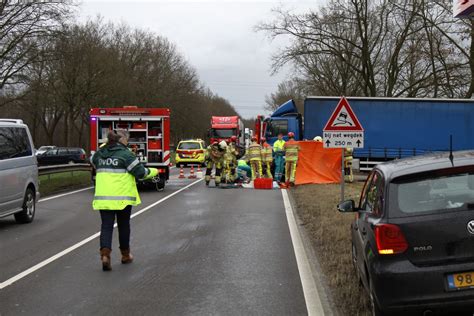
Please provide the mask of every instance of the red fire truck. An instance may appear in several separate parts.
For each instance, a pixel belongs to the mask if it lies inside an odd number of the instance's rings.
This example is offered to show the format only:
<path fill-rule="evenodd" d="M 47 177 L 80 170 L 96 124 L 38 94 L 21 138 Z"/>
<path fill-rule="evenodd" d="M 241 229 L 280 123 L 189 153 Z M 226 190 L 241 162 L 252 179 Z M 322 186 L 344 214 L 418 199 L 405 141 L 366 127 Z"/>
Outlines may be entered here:
<path fill-rule="evenodd" d="M 107 134 L 110 130 L 119 129 L 126 129 L 130 134 L 128 147 L 134 152 L 139 160 L 146 166 L 159 169 L 159 176 L 152 180 L 158 190 L 162 190 L 166 182 L 169 178 L 170 152 L 170 110 L 165 108 L 139 108 L 135 106 L 126 106 L 122 108 L 94 108 L 90 110 L 90 134 L 91 154 L 95 153 L 100 146 L 106 142 Z"/>
<path fill-rule="evenodd" d="M 229 140 L 233 136 L 237 136 L 237 145 L 243 146 L 245 142 L 244 139 L 244 125 L 241 119 L 237 116 L 212 116 L 211 121 L 211 128 L 209 131 L 210 142 L 212 143 L 216 141 L 219 142 L 223 140 Z"/>

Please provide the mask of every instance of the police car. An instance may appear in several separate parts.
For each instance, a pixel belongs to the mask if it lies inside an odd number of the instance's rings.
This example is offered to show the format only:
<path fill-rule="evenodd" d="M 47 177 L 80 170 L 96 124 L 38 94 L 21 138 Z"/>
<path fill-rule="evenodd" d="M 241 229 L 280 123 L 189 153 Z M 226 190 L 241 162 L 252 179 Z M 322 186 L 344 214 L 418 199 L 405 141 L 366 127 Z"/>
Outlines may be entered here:
<path fill-rule="evenodd" d="M 189 140 L 183 140 L 179 142 L 176 150 L 176 154 L 175 159 L 176 165 L 187 165 L 196 164 L 203 165 L 205 161 L 205 155 L 206 145 L 204 141 L 200 139 L 191 139 Z"/>

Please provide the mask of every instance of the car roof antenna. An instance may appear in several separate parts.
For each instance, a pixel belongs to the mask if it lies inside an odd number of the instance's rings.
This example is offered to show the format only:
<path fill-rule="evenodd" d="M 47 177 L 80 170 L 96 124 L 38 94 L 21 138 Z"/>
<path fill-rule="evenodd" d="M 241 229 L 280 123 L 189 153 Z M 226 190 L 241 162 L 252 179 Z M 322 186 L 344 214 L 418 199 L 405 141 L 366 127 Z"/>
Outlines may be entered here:
<path fill-rule="evenodd" d="M 454 167 L 453 157 L 452 142 L 452 135 L 450 135 L 450 153 L 449 158 L 453 167 Z"/>

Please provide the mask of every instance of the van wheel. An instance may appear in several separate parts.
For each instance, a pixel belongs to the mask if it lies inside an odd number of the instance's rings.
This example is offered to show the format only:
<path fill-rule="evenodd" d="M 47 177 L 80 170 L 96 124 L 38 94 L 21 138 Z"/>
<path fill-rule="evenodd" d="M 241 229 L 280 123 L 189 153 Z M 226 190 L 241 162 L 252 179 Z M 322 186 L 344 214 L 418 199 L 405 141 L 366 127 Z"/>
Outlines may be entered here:
<path fill-rule="evenodd" d="M 36 206 L 35 195 L 32 189 L 28 188 L 26 191 L 22 208 L 23 209 L 21 212 L 14 214 L 15 220 L 19 223 L 30 223 L 34 220 Z"/>

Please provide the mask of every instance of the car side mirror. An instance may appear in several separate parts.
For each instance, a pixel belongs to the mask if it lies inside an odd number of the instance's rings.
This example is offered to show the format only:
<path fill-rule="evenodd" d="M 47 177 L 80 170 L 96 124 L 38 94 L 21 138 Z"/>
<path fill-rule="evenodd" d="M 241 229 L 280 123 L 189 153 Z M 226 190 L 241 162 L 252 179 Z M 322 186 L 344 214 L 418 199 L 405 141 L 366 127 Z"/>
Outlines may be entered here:
<path fill-rule="evenodd" d="M 357 211 L 354 200 L 347 200 L 338 204 L 337 207 L 338 211 L 344 213 L 354 212 Z"/>

